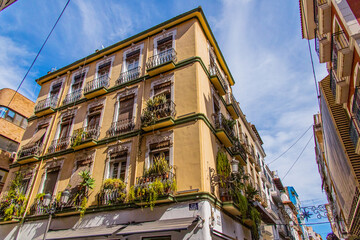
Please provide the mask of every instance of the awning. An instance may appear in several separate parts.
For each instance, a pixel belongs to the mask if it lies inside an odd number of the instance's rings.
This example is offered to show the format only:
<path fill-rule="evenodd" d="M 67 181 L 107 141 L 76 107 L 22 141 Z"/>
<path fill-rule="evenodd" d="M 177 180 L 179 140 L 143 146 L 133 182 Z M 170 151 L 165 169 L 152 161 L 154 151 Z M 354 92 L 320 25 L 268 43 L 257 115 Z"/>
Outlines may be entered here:
<path fill-rule="evenodd" d="M 124 225 L 114 225 L 112 226 L 103 226 L 87 228 L 73 229 L 50 231 L 47 234 L 46 239 L 49 240 L 66 239 L 70 239 L 85 238 L 83 237 L 89 238 L 94 237 L 92 238 L 97 239 L 101 237 L 106 237 L 111 236 L 111 235 L 122 227 L 124 227 Z M 40 239 L 44 238 L 42 234 L 39 238 Z"/>
<path fill-rule="evenodd" d="M 33 135 L 33 136 L 27 144 L 22 147 L 24 148 L 29 148 L 33 146 L 43 137 L 46 132 L 47 128 L 43 128 L 41 129 Z"/>
<path fill-rule="evenodd" d="M 116 233 L 116 236 L 123 236 L 136 234 L 143 233 L 162 232 L 171 231 L 177 231 L 186 230 L 193 224 L 199 221 L 199 217 L 190 217 L 188 218 L 171 219 L 165 220 L 159 220 L 150 222 L 134 223 L 127 226 Z"/>
<path fill-rule="evenodd" d="M 253 203 L 255 207 L 259 212 L 261 216 L 262 221 L 268 224 L 276 224 L 276 221 L 272 215 L 258 202 L 256 201 Z"/>

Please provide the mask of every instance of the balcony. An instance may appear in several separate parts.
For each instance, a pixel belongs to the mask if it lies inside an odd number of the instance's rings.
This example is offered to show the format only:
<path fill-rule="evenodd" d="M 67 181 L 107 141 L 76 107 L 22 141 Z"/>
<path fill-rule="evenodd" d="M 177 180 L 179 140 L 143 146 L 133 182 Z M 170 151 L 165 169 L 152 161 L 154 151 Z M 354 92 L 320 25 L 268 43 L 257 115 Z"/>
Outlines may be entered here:
<path fill-rule="evenodd" d="M 58 99 L 57 95 L 56 97 L 50 97 L 43 100 L 39 101 L 35 107 L 35 115 L 38 117 L 40 117 L 54 112 L 57 105 Z"/>
<path fill-rule="evenodd" d="M 255 160 L 256 158 L 254 149 L 250 146 L 248 145 L 246 149 L 247 149 L 248 155 L 249 160 L 254 164 L 256 164 Z"/>
<path fill-rule="evenodd" d="M 214 119 L 216 135 L 225 146 L 226 147 L 232 147 L 233 145 L 234 140 L 233 121 L 236 121 L 234 120 L 225 118 L 222 113 L 218 113 L 218 114 L 213 115 Z"/>
<path fill-rule="evenodd" d="M 124 134 L 133 130 L 135 126 L 134 118 L 128 118 L 130 119 L 125 119 L 114 122 L 113 121 L 110 128 L 107 132 L 107 136 L 111 137 L 116 136 L 123 134 Z"/>
<path fill-rule="evenodd" d="M 331 30 L 331 7 L 329 3 L 328 5 L 328 0 L 316 0 L 317 6 L 317 17 L 318 15 L 317 23 L 319 30 L 320 33 L 323 34 L 329 33 Z"/>
<path fill-rule="evenodd" d="M 345 31 L 341 31 L 337 32 L 332 35 L 333 49 L 333 53 L 336 55 L 337 59 L 337 76 L 340 78 L 345 77 L 349 77 L 351 74 L 352 63 L 353 57 L 353 52 L 350 48 L 349 46 L 349 42 L 344 32 Z"/>
<path fill-rule="evenodd" d="M 226 107 L 231 115 L 233 119 L 237 119 L 239 118 L 241 114 L 241 110 L 238 103 L 231 92 L 227 92 L 225 100 L 226 100 Z"/>
<path fill-rule="evenodd" d="M 100 126 L 96 125 L 97 126 L 91 126 L 82 128 L 75 130 L 73 135 L 71 138 L 71 147 L 75 150 L 77 150 L 93 146 L 97 144 L 97 141 L 100 134 Z"/>
<path fill-rule="evenodd" d="M 340 79 L 336 76 L 334 71 L 331 71 L 330 80 L 330 86 L 333 94 L 335 98 L 335 103 L 340 104 L 346 103 L 348 98 L 349 90 L 349 86 L 350 78 L 348 77 L 344 77 L 340 78 Z"/>
<path fill-rule="evenodd" d="M 84 95 L 87 99 L 91 99 L 98 96 L 105 94 L 108 90 L 107 89 L 109 86 L 110 79 L 108 75 L 103 75 L 105 76 L 98 77 L 98 78 L 87 83 L 84 89 Z"/>
<path fill-rule="evenodd" d="M 18 159 L 17 161 L 24 163 L 25 163 L 38 160 L 42 152 L 43 146 L 42 142 L 38 144 L 27 147 L 25 146 L 24 145 L 18 153 Z"/>
<path fill-rule="evenodd" d="M 260 158 L 256 157 L 255 166 L 255 168 L 257 172 L 261 172 L 261 165 Z"/>
<path fill-rule="evenodd" d="M 239 162 L 242 166 L 246 166 L 247 162 L 247 156 L 246 151 L 239 141 L 240 140 L 236 140 L 233 147 L 231 147 L 231 150 L 233 155 Z"/>
<path fill-rule="evenodd" d="M 170 169 L 161 173 L 153 174 L 146 174 L 146 176 L 136 177 L 135 191 L 137 194 L 135 201 L 135 204 L 141 206 L 150 204 L 150 207 L 152 207 L 156 204 L 169 202 L 173 201 L 173 197 L 169 195 L 175 191 L 175 175 Z M 158 198 L 156 198 L 154 202 L 149 202 L 149 196 L 150 192 L 148 191 L 150 188 L 154 189 L 158 193 Z M 161 184 L 162 187 L 159 188 L 155 185 Z"/>
<path fill-rule="evenodd" d="M 221 96 L 225 95 L 227 91 L 227 88 L 226 79 L 224 79 L 220 71 L 216 65 L 209 65 L 209 68 L 210 80 L 217 90 Z"/>
<path fill-rule="evenodd" d="M 131 81 L 139 78 L 140 76 L 141 67 L 140 66 L 136 68 L 134 68 L 125 72 L 122 72 L 119 77 L 116 81 L 116 85 L 121 85 Z"/>
<path fill-rule="evenodd" d="M 79 89 L 75 91 L 66 95 L 63 101 L 63 105 L 65 105 L 73 103 L 80 99 L 82 95 L 82 89 Z"/>
<path fill-rule="evenodd" d="M 331 43 L 327 36 L 327 34 L 320 34 L 318 30 L 318 28 L 315 33 L 315 49 L 319 58 L 320 63 L 323 63 L 331 61 Z"/>
<path fill-rule="evenodd" d="M 230 194 L 233 193 L 234 193 L 234 186 L 232 183 L 228 182 L 221 186 L 219 184 L 220 200 L 222 201 L 222 205 L 223 209 L 235 216 L 245 216 L 246 214 L 246 212 L 241 212 L 240 204 L 235 194 Z"/>
<path fill-rule="evenodd" d="M 48 149 L 48 153 L 52 153 L 64 150 L 68 148 L 70 141 L 71 137 L 62 137 L 64 138 L 57 139 L 52 141 Z"/>
<path fill-rule="evenodd" d="M 355 147 L 355 152 L 356 154 L 360 154 L 360 141 L 358 141 L 359 139 L 359 131 L 356 125 L 354 118 L 352 118 L 350 122 L 350 127 L 349 132 L 350 138 Z"/>
<path fill-rule="evenodd" d="M 175 68 L 175 64 L 177 60 L 177 55 L 176 51 L 172 48 L 161 52 L 160 53 L 149 58 L 146 64 L 146 68 L 147 72 L 150 76 L 153 76 L 158 74 L 162 72 L 168 71 Z"/>
<path fill-rule="evenodd" d="M 150 131 L 161 128 L 169 126 L 174 124 L 174 118 L 176 114 L 175 106 L 176 106 L 174 102 L 170 100 L 166 100 L 166 102 L 159 102 L 154 104 L 150 106 L 148 100 L 147 106 L 144 110 L 143 108 L 143 113 L 141 117 L 141 125 L 143 130 L 146 131 Z"/>

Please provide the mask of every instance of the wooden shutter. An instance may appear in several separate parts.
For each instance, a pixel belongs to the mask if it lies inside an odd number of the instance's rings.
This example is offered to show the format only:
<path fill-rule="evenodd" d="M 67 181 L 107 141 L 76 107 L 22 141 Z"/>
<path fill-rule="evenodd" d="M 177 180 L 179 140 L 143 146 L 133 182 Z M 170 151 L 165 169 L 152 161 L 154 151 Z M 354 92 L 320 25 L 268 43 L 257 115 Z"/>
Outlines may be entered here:
<path fill-rule="evenodd" d="M 133 116 L 133 112 L 134 102 L 135 96 L 134 95 L 131 95 L 124 97 L 120 99 L 120 104 L 118 121 L 126 119 L 131 119 Z"/>
<path fill-rule="evenodd" d="M 59 167 L 55 167 L 57 168 L 49 169 L 47 170 L 46 181 L 45 179 L 44 191 L 42 191 L 46 194 L 47 193 L 51 193 L 49 194 L 53 195 L 54 191 L 58 176 L 60 169 Z"/>

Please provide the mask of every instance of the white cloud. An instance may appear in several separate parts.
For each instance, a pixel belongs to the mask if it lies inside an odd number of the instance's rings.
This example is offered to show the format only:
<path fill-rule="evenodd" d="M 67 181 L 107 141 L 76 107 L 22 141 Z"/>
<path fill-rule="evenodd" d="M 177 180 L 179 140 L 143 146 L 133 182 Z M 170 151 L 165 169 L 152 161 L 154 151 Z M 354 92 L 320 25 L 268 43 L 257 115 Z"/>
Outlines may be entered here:
<path fill-rule="evenodd" d="M 248 119 L 256 125 L 264 142 L 264 147 L 267 153 L 267 162 L 273 160 L 289 147 L 313 122 L 312 115 L 318 111 L 317 102 L 307 49 L 306 41 L 290 33 L 298 30 L 289 27 L 291 18 L 287 19 L 288 22 L 279 22 L 280 17 L 272 14 L 282 8 L 288 9 L 288 6 L 281 6 L 265 1 L 224 1 L 224 7 L 219 21 L 215 23 L 215 32 L 236 83 L 234 87 L 234 93 Z M 314 148 L 314 142 L 312 139 L 301 157 L 284 181 L 285 185 L 293 185 L 299 194 L 301 199 L 312 199 L 325 198 L 320 189 L 321 183 L 315 160 Z M 277 170 L 282 178 L 298 156 L 308 140 L 313 130 L 309 130 L 305 137 L 282 157 L 269 167 L 273 170 Z M 293 4 L 282 1 L 282 4 Z"/>
<path fill-rule="evenodd" d="M 29 58 L 34 56 L 34 54 L 28 51 L 26 47 L 19 44 L 15 42 L 11 39 L 7 37 L 0 36 L 0 52 L 3 54 L 0 54 L 0 88 L 9 88 L 16 89 L 23 78 L 26 72 L 27 67 L 30 65 Z M 27 79 L 20 90 L 20 92 L 30 99 L 35 100 L 38 94 L 39 88 L 34 88 L 31 83 Z"/>

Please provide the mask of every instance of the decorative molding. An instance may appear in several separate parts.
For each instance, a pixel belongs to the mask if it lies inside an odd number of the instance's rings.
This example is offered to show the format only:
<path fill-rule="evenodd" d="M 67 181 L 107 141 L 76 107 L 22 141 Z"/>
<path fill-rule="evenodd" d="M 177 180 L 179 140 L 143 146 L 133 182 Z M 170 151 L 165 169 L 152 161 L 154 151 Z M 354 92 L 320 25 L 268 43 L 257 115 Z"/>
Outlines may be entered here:
<path fill-rule="evenodd" d="M 126 89 L 123 91 L 118 93 L 117 96 L 117 102 L 120 98 L 133 94 L 137 95 L 138 89 L 138 87 L 136 86 L 130 89 Z"/>

